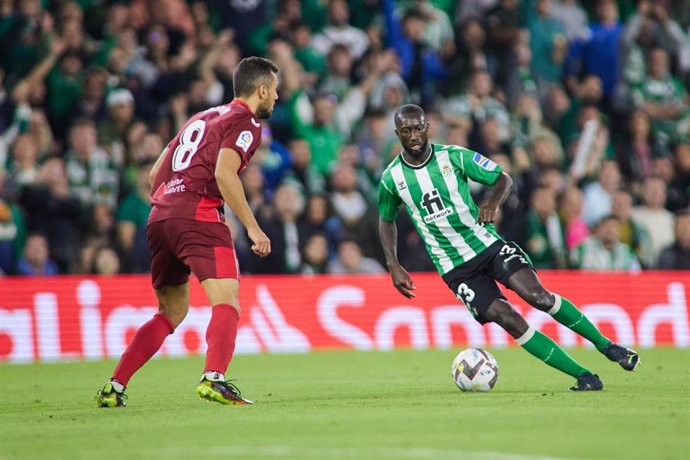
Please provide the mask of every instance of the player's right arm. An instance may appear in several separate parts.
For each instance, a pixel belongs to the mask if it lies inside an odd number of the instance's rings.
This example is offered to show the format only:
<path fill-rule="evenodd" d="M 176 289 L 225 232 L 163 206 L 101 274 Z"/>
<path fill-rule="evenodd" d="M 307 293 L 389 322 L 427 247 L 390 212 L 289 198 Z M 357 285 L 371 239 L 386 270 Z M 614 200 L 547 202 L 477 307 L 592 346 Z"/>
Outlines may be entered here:
<path fill-rule="evenodd" d="M 262 257 L 267 256 L 271 251 L 271 244 L 269 239 L 266 235 L 260 228 L 252 211 L 247 201 L 238 173 L 241 164 L 242 158 L 238 152 L 229 148 L 222 148 L 219 152 L 216 164 L 215 177 L 220 191 L 224 200 L 247 230 L 249 238 L 252 240 L 253 244 L 251 248 L 253 252 Z"/>
<path fill-rule="evenodd" d="M 379 234 L 387 264 L 395 288 L 403 295 L 408 298 L 415 298 L 413 291 L 415 288 L 414 284 L 409 274 L 399 262 L 397 256 L 397 226 L 395 221 L 401 202 L 400 197 L 391 191 L 390 186 L 385 183 L 387 178 L 383 177 L 379 185 L 379 197 L 378 204 L 380 216 L 379 223 Z"/>

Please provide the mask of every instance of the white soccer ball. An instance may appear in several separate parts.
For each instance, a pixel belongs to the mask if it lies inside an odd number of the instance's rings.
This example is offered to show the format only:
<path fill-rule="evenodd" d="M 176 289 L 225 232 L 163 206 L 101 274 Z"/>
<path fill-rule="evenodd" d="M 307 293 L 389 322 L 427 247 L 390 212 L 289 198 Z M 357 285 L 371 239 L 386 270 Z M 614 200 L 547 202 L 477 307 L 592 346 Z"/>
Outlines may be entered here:
<path fill-rule="evenodd" d="M 470 348 L 460 352 L 455 358 L 452 364 L 451 370 L 451 374 L 456 385 L 463 391 L 477 391 L 486 392 L 491 390 L 495 385 L 497 381 L 499 372 L 498 364 L 496 360 L 488 351 L 474 348 Z"/>

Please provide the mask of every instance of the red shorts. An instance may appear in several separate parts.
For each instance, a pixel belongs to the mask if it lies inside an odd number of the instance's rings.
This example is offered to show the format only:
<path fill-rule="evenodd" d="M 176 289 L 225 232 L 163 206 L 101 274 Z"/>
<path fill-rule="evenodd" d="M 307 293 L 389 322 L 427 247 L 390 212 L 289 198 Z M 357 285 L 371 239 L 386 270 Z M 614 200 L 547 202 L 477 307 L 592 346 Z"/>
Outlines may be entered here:
<path fill-rule="evenodd" d="M 180 285 L 188 282 L 190 272 L 194 273 L 200 281 L 211 278 L 228 278 L 239 279 L 239 266 L 229 228 L 223 223 L 200 222 L 187 219 L 168 219 L 166 220 L 149 223 L 147 227 L 147 236 L 151 251 L 151 266 L 152 284 L 155 289 L 171 285 Z"/>

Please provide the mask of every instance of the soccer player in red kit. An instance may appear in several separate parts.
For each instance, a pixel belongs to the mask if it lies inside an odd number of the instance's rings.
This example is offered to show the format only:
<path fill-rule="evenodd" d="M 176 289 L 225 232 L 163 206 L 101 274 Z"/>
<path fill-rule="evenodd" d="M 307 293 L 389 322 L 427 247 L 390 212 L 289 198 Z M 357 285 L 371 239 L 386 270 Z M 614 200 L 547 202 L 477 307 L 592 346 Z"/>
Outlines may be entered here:
<path fill-rule="evenodd" d="M 271 241 L 260 228 L 247 202 L 238 174 L 245 168 L 261 141 L 261 119 L 269 119 L 277 99 L 278 69 L 270 60 L 257 57 L 241 59 L 233 75 L 235 98 L 228 104 L 210 108 L 191 117 L 162 152 L 149 175 L 152 185 L 152 209 L 148 220 L 147 234 L 152 256 L 151 265 L 152 282 L 159 304 L 159 311 L 146 323 L 140 327 L 119 361 L 109 382 L 99 391 L 96 399 L 99 407 L 126 406 L 124 391 L 130 379 L 161 347 L 165 339 L 185 319 L 189 306 L 189 275 L 191 271 L 198 277 L 212 306 L 212 313 L 206 334 L 207 350 L 204 372 L 196 390 L 199 397 L 225 404 L 251 404 L 231 382 L 225 380 L 225 373 L 234 352 L 239 316 L 239 268 L 230 232 L 224 221 L 223 206 L 226 202 L 247 230 L 253 252 L 262 257 L 271 252 Z"/>

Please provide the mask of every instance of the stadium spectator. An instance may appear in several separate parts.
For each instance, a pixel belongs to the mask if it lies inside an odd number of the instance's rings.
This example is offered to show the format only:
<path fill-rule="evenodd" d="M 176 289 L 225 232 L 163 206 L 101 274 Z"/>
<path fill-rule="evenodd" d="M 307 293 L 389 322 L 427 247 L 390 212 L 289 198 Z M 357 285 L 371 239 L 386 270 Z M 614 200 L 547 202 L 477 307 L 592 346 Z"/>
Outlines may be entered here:
<path fill-rule="evenodd" d="M 566 248 L 564 238 L 564 231 L 556 210 L 556 192 L 550 188 L 542 186 L 537 188 L 532 192 L 526 225 L 526 251 L 536 268 L 564 268 L 566 264 Z"/>
<path fill-rule="evenodd" d="M 127 273 L 144 273 L 150 269 L 150 252 L 146 236 L 146 230 L 150 209 L 150 203 L 151 185 L 149 179 L 149 174 L 153 165 L 153 161 L 145 160 L 137 165 L 137 180 L 136 189 L 123 198 L 117 210 L 117 242 L 123 253 L 123 267 Z"/>
<path fill-rule="evenodd" d="M 523 27 L 525 20 L 523 12 L 519 0 L 499 0 L 497 5 L 492 8 L 486 13 L 485 18 L 488 40 L 487 46 L 497 58 L 499 64 L 498 73 L 496 76 L 498 80 L 503 80 L 505 75 L 511 74 L 514 57 L 513 54 L 513 45 L 519 41 L 525 41 L 525 33 Z"/>
<path fill-rule="evenodd" d="M 295 135 L 305 139 L 310 144 L 311 164 L 315 166 L 320 174 L 326 175 L 330 173 L 336 159 L 338 150 L 342 144 L 342 136 L 335 127 L 335 112 L 337 105 L 337 101 L 334 95 L 323 93 L 316 94 L 311 101 L 311 106 L 306 106 L 313 109 L 313 124 L 302 121 L 304 116 L 298 112 L 298 104 L 300 104 L 300 95 L 305 93 L 297 92 L 291 96 L 290 105 L 290 111 Z M 302 99 L 302 105 L 310 101 Z"/>
<path fill-rule="evenodd" d="M 43 162 L 36 180 L 33 184 L 23 186 L 19 191 L 18 202 L 26 213 L 27 221 L 27 229 L 31 232 L 38 232 L 44 234 L 49 242 L 51 255 L 63 272 L 67 271 L 70 264 L 76 259 L 79 252 L 80 238 L 80 229 L 84 213 L 84 209 L 79 199 L 69 188 L 64 161 L 56 157 L 51 157 Z"/>
<path fill-rule="evenodd" d="M 448 9 L 444 10 L 442 5 L 434 1 L 424 0 L 407 0 L 400 3 L 397 9 L 398 13 L 410 8 L 416 8 L 424 18 L 425 24 L 423 38 L 425 43 L 440 55 L 444 60 L 452 56 L 455 51 L 455 40 L 454 31 L 451 24 Z"/>
<path fill-rule="evenodd" d="M 17 274 L 21 275 L 44 276 L 57 275 L 59 271 L 57 264 L 50 257 L 48 244 L 45 235 L 38 233 L 32 233 L 27 236 L 22 258 L 18 261 L 17 268 Z"/>
<path fill-rule="evenodd" d="M 117 229 L 113 210 L 107 205 L 103 203 L 99 203 L 90 208 L 90 216 L 87 229 L 85 233 L 85 237 L 93 242 L 100 247 L 110 246 L 117 242 Z"/>
<path fill-rule="evenodd" d="M 534 10 L 527 15 L 527 28 L 529 32 L 530 47 L 532 55 L 540 57 L 531 61 L 531 69 L 539 86 L 542 87 L 549 84 L 558 82 L 561 76 L 561 70 L 568 48 L 564 29 L 561 22 L 553 18 L 551 12 L 552 7 L 551 0 L 537 0 L 534 4 Z M 540 92 L 545 93 L 545 88 Z"/>
<path fill-rule="evenodd" d="M 509 115 L 503 103 L 492 97 L 493 83 L 490 74 L 484 69 L 474 70 L 465 94 L 448 98 L 443 106 L 442 111 L 447 119 L 455 121 L 463 125 L 470 134 L 470 144 L 476 143 L 480 132 L 482 123 L 488 119 L 494 118 L 498 124 L 499 141 L 507 141 L 509 137 Z"/>
<path fill-rule="evenodd" d="M 435 95 L 437 82 L 446 76 L 447 72 L 443 64 L 440 54 L 429 45 L 424 37 L 427 18 L 423 12 L 414 6 L 405 10 L 401 19 L 395 13 L 394 0 L 382 0 L 382 5 L 386 28 L 386 46 L 395 50 L 401 61 L 400 75 L 405 79 L 410 91 L 410 100 L 427 106 L 432 104 Z"/>
<path fill-rule="evenodd" d="M 267 190 L 270 194 L 274 193 L 283 180 L 285 174 L 290 168 L 292 159 L 288 150 L 281 142 L 273 138 L 272 132 L 270 127 L 267 123 L 263 123 L 262 128 L 262 141 L 254 156 L 254 164 L 258 164 L 264 179 Z"/>
<path fill-rule="evenodd" d="M 135 102 L 132 93 L 127 89 L 113 89 L 107 97 L 107 103 L 108 115 L 97 127 L 98 144 L 104 148 L 117 168 L 129 163 L 132 160 L 128 156 L 126 139 L 128 130 L 134 121 Z"/>
<path fill-rule="evenodd" d="M 259 165 L 252 163 L 247 165 L 241 179 L 246 198 L 249 205 L 253 212 L 258 215 L 267 215 L 269 209 L 268 204 L 273 195 L 268 192 L 266 185 L 264 176 Z"/>
<path fill-rule="evenodd" d="M 658 178 L 650 177 L 644 181 L 641 193 L 642 204 L 633 208 L 632 217 L 639 225 L 643 227 L 650 236 L 651 244 L 651 260 L 657 260 L 661 250 L 673 242 L 673 214 L 665 208 L 667 187 L 664 181 Z"/>
<path fill-rule="evenodd" d="M 302 252 L 302 262 L 298 273 L 305 275 L 323 274 L 328 273 L 329 253 L 329 245 L 325 236 L 318 233 L 314 233 L 307 239 Z"/>
<path fill-rule="evenodd" d="M 70 190 L 79 197 L 85 206 L 92 205 L 99 202 L 103 202 L 112 207 L 116 206 L 118 194 L 120 175 L 117 164 L 104 149 L 97 145 L 96 130 L 92 121 L 86 119 L 76 120 L 69 131 L 69 148 L 66 154 L 66 171 Z"/>
<path fill-rule="evenodd" d="M 673 153 L 674 164 L 673 167 L 674 175 L 668 186 L 668 194 L 667 201 L 669 209 L 675 211 L 690 207 L 690 139 L 679 142 L 674 146 Z"/>
<path fill-rule="evenodd" d="M 2 176 L 0 173 L 0 274 L 14 274 L 17 262 L 19 261 L 25 244 L 26 234 L 26 225 L 21 210 L 11 202 L 6 201 L 2 196 Z"/>
<path fill-rule="evenodd" d="M 690 135 L 690 111 L 687 106 L 687 92 L 680 81 L 671 74 L 668 53 L 662 48 L 655 48 L 650 51 L 648 59 L 648 69 L 647 78 L 633 88 L 633 99 L 636 107 L 641 108 L 650 118 L 652 132 L 660 146 L 659 148 L 665 150 L 669 148 L 671 143 L 684 136 Z"/>
<path fill-rule="evenodd" d="M 593 226 L 605 216 L 611 213 L 612 194 L 621 186 L 621 176 L 619 166 L 615 161 L 608 160 L 603 162 L 596 181 L 589 184 L 583 188 L 584 198 L 584 206 L 583 217 L 585 221 L 589 226 Z"/>
<path fill-rule="evenodd" d="M 477 69 L 487 69 L 493 77 L 497 74 L 499 64 L 497 58 L 486 48 L 486 34 L 480 18 L 473 15 L 458 21 L 456 40 L 456 53 L 448 59 L 447 67 L 448 73 L 454 78 L 446 78 L 443 84 L 444 93 L 451 95 L 458 94 L 466 88 L 469 76 Z M 510 78 L 511 73 L 505 77 Z M 461 7 L 467 2 L 463 2 Z"/>
<path fill-rule="evenodd" d="M 532 65 L 533 53 L 529 44 L 521 40 L 515 43 L 514 47 L 515 63 L 515 70 L 504 76 L 505 80 L 502 87 L 504 91 L 508 106 L 512 108 L 521 95 L 530 95 L 538 93 L 537 80 L 532 70 Z M 549 85 L 542 85 L 540 94 L 548 91 L 555 85 L 551 84 Z"/>
<path fill-rule="evenodd" d="M 589 24 L 586 33 L 571 43 L 564 66 L 567 84 L 571 91 L 576 92 L 577 88 L 577 77 L 586 74 L 595 74 L 601 79 L 603 93 L 605 100 L 612 96 L 614 88 L 617 82 L 620 55 L 619 46 L 623 30 L 623 26 L 618 19 L 619 10 L 615 0 L 598 0 L 596 6 L 596 21 Z"/>
<path fill-rule="evenodd" d="M 99 275 L 115 275 L 120 273 L 120 259 L 117 253 L 114 249 L 107 247 L 101 247 L 96 250 L 93 256 L 93 266 L 92 273 Z"/>
<path fill-rule="evenodd" d="M 97 123 L 104 121 L 108 117 L 106 106 L 110 106 L 110 98 L 107 103 L 105 98 L 107 86 L 108 74 L 106 70 L 100 67 L 94 67 L 87 70 L 84 79 L 82 95 L 81 99 L 79 100 L 75 109 L 75 116 L 79 118 L 87 118 L 93 120 Z M 115 104 L 115 97 L 111 103 Z"/>
<path fill-rule="evenodd" d="M 628 135 L 624 137 L 621 143 L 616 150 L 617 161 L 621 167 L 621 171 L 628 181 L 640 183 L 646 178 L 652 175 L 652 159 L 659 154 L 655 151 L 655 147 L 650 126 L 650 122 L 648 114 L 641 110 L 636 110 L 630 115 L 628 123 Z"/>
<path fill-rule="evenodd" d="M 552 0 L 550 10 L 550 16 L 562 24 L 566 38 L 570 41 L 574 40 L 582 36 L 586 33 L 587 25 L 587 17 L 586 13 L 581 6 L 579 0 Z"/>
<path fill-rule="evenodd" d="M 308 140 L 297 137 L 290 141 L 288 150 L 291 156 L 291 166 L 286 172 L 284 178 L 284 183 L 292 183 L 298 186 L 303 195 L 310 195 L 325 192 L 325 180 L 324 176 L 311 161 L 311 147 Z"/>
<path fill-rule="evenodd" d="M 656 261 L 653 258 L 653 254 L 650 237 L 645 227 L 641 226 L 636 220 L 632 218 L 633 203 L 633 199 L 631 194 L 625 190 L 616 190 L 613 194 L 611 212 L 612 215 L 617 218 L 620 224 L 620 241 L 632 249 L 643 268 L 653 267 Z"/>
<path fill-rule="evenodd" d="M 671 245 L 663 249 L 659 256 L 657 268 L 665 270 L 690 270 L 690 212 L 686 210 L 676 213 L 675 218 L 674 232 L 675 240 Z"/>
<path fill-rule="evenodd" d="M 584 199 L 581 190 L 576 187 L 572 186 L 565 189 L 559 198 L 559 213 L 564 231 L 567 250 L 570 250 L 582 243 L 589 235 L 589 229 L 582 216 Z"/>
<path fill-rule="evenodd" d="M 345 237 L 338 243 L 337 250 L 337 258 L 328 264 L 328 273 L 335 274 L 375 273 L 382 273 L 386 271 L 381 264 L 373 258 L 365 257 L 362 249 L 357 240 L 351 237 Z"/>
<path fill-rule="evenodd" d="M 321 77 L 325 71 L 326 67 L 326 61 L 325 56 L 311 47 L 311 43 L 312 39 L 311 30 L 308 25 L 299 18 L 290 22 L 290 31 L 289 36 L 290 42 L 293 46 L 295 59 L 299 62 L 303 69 L 305 82 L 310 85 L 315 84 Z"/>
<path fill-rule="evenodd" d="M 671 7 L 682 7 L 682 2 L 670 2 L 666 0 L 642 0 L 637 2 L 637 11 L 627 21 L 622 44 L 626 47 L 630 47 L 640 41 L 640 37 L 644 34 L 643 43 L 655 43 L 665 49 L 677 64 L 682 74 L 686 73 L 690 68 L 690 52 L 687 47 L 687 37 L 679 24 L 675 19 L 682 15 L 671 15 Z M 645 72 L 642 67 L 640 73 Z"/>
<path fill-rule="evenodd" d="M 11 180 L 15 186 L 20 186 L 33 183 L 37 179 L 39 169 L 37 161 L 39 152 L 34 138 L 28 134 L 22 134 L 15 139 L 12 150 L 11 161 L 7 172 L 11 176 Z"/>
<path fill-rule="evenodd" d="M 611 215 L 603 217 L 594 227 L 593 234 L 585 239 L 583 243 L 579 245 L 571 251 L 571 263 L 573 267 L 586 270 L 615 270 L 636 271 L 640 269 L 640 265 L 630 247 L 620 241 L 620 224 L 617 218 Z"/>
<path fill-rule="evenodd" d="M 330 197 L 331 205 L 334 215 L 338 217 L 346 232 L 356 238 L 365 256 L 381 261 L 384 256 L 379 242 L 370 236 L 376 233 L 377 226 L 376 213 L 364 195 L 358 188 L 356 171 L 351 165 L 339 164 L 334 170 L 330 180 L 332 191 Z"/>
<path fill-rule="evenodd" d="M 335 254 L 336 248 L 336 242 L 343 238 L 345 232 L 342 223 L 339 218 L 333 215 L 328 195 L 324 194 L 313 194 L 307 199 L 304 212 L 301 217 L 299 223 L 300 241 L 307 241 L 312 235 L 316 234 L 323 235 L 327 240 L 329 257 Z"/>
<path fill-rule="evenodd" d="M 328 24 L 318 33 L 314 37 L 312 43 L 313 48 L 324 55 L 328 55 L 333 47 L 338 44 L 346 45 L 354 59 L 360 59 L 366 51 L 369 45 L 369 41 L 367 35 L 360 29 L 354 27 L 349 24 L 350 11 L 347 2 L 343 0 L 331 0 L 328 4 Z"/>
<path fill-rule="evenodd" d="M 302 262 L 300 250 L 303 244 L 298 226 L 298 220 L 304 209 L 304 200 L 296 186 L 289 184 L 284 184 L 278 188 L 273 198 L 271 209 L 267 216 L 262 215 L 259 222 L 264 231 L 271 241 L 272 250 L 271 254 L 254 263 L 253 273 L 298 273 Z"/>

